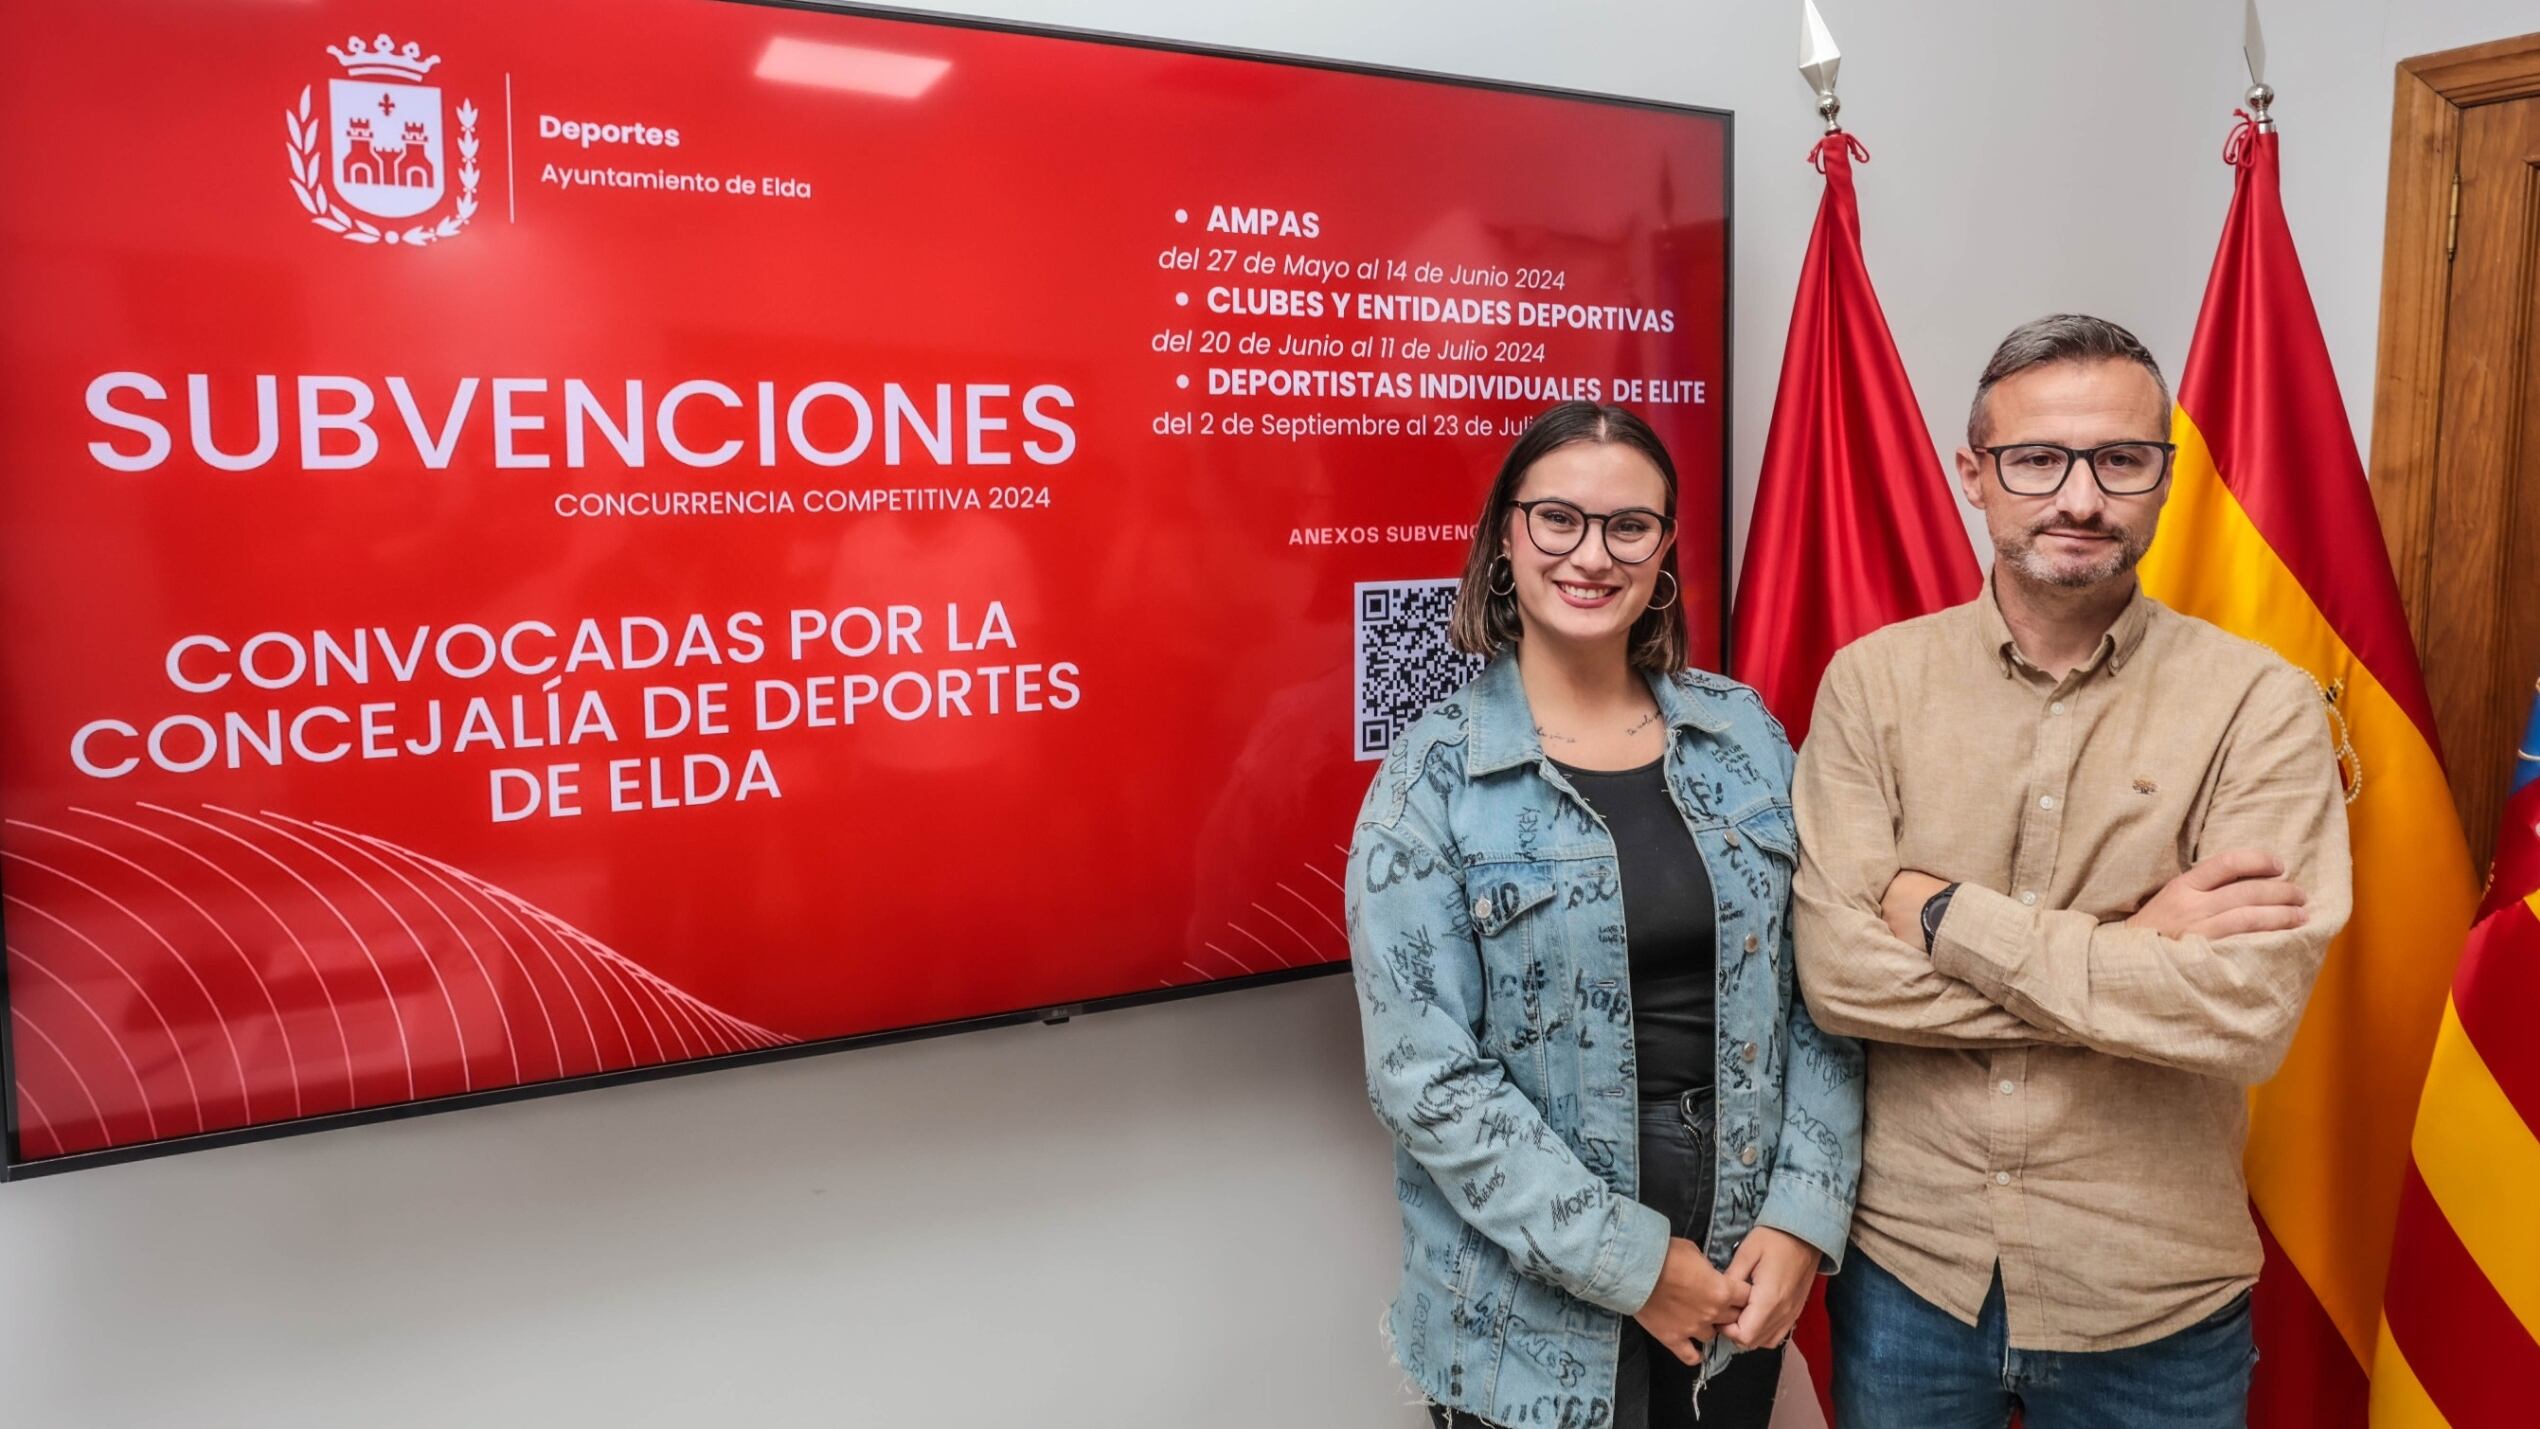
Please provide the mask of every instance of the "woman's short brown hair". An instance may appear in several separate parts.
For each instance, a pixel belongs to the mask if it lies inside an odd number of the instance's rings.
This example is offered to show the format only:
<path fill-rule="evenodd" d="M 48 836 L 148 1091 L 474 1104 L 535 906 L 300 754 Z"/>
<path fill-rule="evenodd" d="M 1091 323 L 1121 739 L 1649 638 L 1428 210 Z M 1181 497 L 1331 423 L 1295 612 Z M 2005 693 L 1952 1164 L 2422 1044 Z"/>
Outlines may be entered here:
<path fill-rule="evenodd" d="M 1493 577 L 1507 523 L 1526 472 L 1540 459 L 1561 448 L 1588 443 L 1621 443 L 1647 458 L 1663 477 L 1666 491 L 1664 515 L 1675 518 L 1679 488 L 1676 470 L 1661 440 L 1642 418 L 1621 407 L 1574 401 L 1553 406 L 1533 420 L 1512 446 L 1486 496 L 1456 598 L 1450 634 L 1454 647 L 1465 653 L 1491 657 L 1517 644 L 1523 632 L 1514 595 L 1495 594 Z M 1669 674 L 1686 668 L 1689 650 L 1681 579 L 1674 574 L 1676 547 L 1671 541 L 1658 568 L 1673 579 L 1680 596 L 1665 609 L 1648 608 L 1632 627 L 1628 657 L 1633 668 Z"/>

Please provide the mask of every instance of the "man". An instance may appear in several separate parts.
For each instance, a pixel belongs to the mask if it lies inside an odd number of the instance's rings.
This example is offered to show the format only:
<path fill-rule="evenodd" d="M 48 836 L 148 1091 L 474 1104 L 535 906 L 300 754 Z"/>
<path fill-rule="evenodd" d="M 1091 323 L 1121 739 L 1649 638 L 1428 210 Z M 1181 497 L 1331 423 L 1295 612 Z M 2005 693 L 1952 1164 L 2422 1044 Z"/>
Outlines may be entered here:
<path fill-rule="evenodd" d="M 2155 533 L 2171 467 L 2169 392 L 2155 362 L 2132 334 L 2104 320 L 2063 314 L 2015 329 L 1983 372 L 1956 464 L 1964 495 L 1983 511 L 1998 560 L 1976 602 L 1881 630 L 1840 652 L 1825 676 L 1793 789 L 1804 854 L 1795 889 L 1796 969 L 1819 1027 L 1866 1044 L 1867 1138 L 1850 1263 L 1830 1287 L 1838 1418 L 1845 1429 L 1998 1429 L 2017 1405 L 2031 1429 L 2113 1426 L 2243 1426 L 2253 1350 L 2247 1302 L 2262 1260 L 2241 1174 L 2247 1086 L 2269 1077 L 2288 1047 L 2326 947 L 2348 917 L 2350 871 L 2343 796 L 2318 686 L 2284 659 L 2147 598 L 2132 573 Z"/>

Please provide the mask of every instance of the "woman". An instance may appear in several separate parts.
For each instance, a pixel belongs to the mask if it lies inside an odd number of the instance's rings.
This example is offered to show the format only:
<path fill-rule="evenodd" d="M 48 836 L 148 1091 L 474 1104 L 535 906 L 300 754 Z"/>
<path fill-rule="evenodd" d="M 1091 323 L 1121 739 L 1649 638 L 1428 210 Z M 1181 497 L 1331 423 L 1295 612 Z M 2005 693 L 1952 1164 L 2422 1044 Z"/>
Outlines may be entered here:
<path fill-rule="evenodd" d="M 1793 989 L 1787 901 L 1796 855 L 1787 740 L 1751 689 L 1687 667 L 1682 591 L 1671 570 L 1678 480 L 1663 444 L 1623 409 L 1570 402 L 1544 412 L 1514 445 L 1487 497 L 1457 599 L 1453 640 L 1489 662 L 1466 688 L 1422 714 L 1394 743 L 1359 814 L 1346 892 L 1373 1107 L 1395 1136 L 1406 1267 L 1387 1325 L 1396 1355 L 1446 1429 L 1477 1425 L 1677 1426 L 1721 1429 L 1767 1424 L 1784 1342 L 1817 1272 L 1840 1261 L 1857 1184 L 1862 1111 L 1858 1047 L 1818 1032 Z"/>

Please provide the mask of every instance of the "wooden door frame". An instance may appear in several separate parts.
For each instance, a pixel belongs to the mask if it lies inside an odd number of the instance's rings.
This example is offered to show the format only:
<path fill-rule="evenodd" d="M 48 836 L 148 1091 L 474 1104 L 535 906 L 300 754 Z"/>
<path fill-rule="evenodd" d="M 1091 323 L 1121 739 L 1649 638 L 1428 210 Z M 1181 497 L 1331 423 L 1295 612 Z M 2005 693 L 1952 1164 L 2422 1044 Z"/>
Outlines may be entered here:
<path fill-rule="evenodd" d="M 2540 32 L 2403 60 L 2396 69 L 2370 464 L 2371 489 L 2417 649 L 2426 651 L 2447 321 L 2458 189 L 2457 174 L 2463 109 L 2540 96 Z"/>

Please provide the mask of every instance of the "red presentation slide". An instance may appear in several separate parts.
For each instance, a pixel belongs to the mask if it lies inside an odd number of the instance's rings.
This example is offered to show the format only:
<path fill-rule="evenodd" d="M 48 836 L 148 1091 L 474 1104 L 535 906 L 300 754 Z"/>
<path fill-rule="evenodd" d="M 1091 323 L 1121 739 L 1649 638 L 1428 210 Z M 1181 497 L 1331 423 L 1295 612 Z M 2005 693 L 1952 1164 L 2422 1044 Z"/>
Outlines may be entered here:
<path fill-rule="evenodd" d="M 11 5 L 0 19 L 0 293 L 0 853 L 9 1175 L 619 1077 L 1305 974 L 1346 960 L 1340 879 L 1355 806 L 1391 733 L 1471 673 L 1441 631 L 1484 486 L 1531 413 L 1579 397 L 1647 414 L 1683 469 L 1679 572 L 1700 661 L 1718 663 L 1724 574 L 1728 120 L 1726 114 L 1043 32 L 713 0 L 244 4 Z"/>

